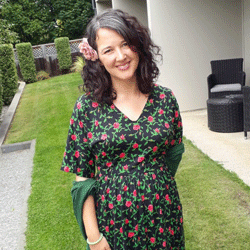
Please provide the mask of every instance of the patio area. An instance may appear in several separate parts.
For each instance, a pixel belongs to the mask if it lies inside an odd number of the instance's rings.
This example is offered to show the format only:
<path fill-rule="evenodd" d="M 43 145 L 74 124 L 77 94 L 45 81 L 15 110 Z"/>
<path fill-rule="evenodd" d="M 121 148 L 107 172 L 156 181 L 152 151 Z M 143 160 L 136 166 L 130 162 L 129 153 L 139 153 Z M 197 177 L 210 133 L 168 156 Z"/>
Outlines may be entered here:
<path fill-rule="evenodd" d="M 219 133 L 208 130 L 207 119 L 207 109 L 203 109 L 199 110 L 187 112 L 182 112 L 182 117 L 184 130 L 183 132 L 185 137 L 191 141 L 204 153 L 212 159 L 217 162 L 223 165 L 225 169 L 235 172 L 249 187 L 250 185 L 250 131 L 248 134 L 248 138 L 246 141 L 244 138 L 244 132 L 230 133 Z"/>

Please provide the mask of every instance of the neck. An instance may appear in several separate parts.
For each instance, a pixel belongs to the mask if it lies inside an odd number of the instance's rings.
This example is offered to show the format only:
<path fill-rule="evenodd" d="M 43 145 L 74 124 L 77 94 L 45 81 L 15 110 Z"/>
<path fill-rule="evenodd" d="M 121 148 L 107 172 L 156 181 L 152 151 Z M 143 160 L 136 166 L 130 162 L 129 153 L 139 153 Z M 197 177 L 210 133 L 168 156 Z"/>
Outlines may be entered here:
<path fill-rule="evenodd" d="M 128 99 L 131 97 L 137 96 L 139 97 L 141 93 L 138 87 L 136 80 L 134 81 L 114 81 L 113 80 L 112 85 L 116 92 L 117 96 L 117 98 L 121 99 L 125 98 Z"/>

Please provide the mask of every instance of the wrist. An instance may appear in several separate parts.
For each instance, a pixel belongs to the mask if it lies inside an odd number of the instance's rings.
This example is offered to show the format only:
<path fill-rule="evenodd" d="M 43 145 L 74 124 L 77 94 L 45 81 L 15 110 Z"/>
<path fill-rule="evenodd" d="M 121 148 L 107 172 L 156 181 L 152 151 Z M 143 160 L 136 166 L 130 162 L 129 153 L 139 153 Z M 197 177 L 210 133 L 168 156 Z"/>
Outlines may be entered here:
<path fill-rule="evenodd" d="M 95 245 L 99 243 L 103 238 L 104 237 L 102 233 L 100 233 L 100 237 L 95 241 L 90 241 L 88 237 L 87 239 L 87 243 L 90 245 Z"/>
<path fill-rule="evenodd" d="M 94 242 L 98 240 L 99 239 L 101 235 L 98 229 L 97 231 L 93 232 L 93 231 L 89 234 L 87 234 L 87 237 L 90 242 Z"/>

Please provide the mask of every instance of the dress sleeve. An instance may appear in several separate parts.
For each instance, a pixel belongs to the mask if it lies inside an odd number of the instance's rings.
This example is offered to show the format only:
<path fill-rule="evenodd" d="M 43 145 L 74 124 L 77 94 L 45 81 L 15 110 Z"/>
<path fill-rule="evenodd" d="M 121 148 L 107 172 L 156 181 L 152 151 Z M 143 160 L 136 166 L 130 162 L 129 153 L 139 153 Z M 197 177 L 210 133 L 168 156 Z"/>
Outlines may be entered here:
<path fill-rule="evenodd" d="M 86 134 L 86 121 L 84 111 L 84 106 L 80 98 L 79 98 L 74 107 L 70 122 L 67 140 L 61 170 L 67 172 L 75 173 L 76 175 L 88 178 L 94 178 L 95 174 L 94 158 L 89 146 L 88 140 Z"/>
<path fill-rule="evenodd" d="M 175 97 L 173 93 L 171 93 L 172 114 L 172 126 L 173 130 L 172 133 L 172 139 L 171 137 L 169 144 L 170 142 L 169 148 L 166 153 L 166 162 L 170 172 L 172 176 L 175 176 L 175 174 L 178 168 L 180 162 L 182 158 L 182 154 L 183 154 L 185 150 L 184 145 L 182 141 L 183 133 L 182 121 L 180 113 L 179 106 Z"/>

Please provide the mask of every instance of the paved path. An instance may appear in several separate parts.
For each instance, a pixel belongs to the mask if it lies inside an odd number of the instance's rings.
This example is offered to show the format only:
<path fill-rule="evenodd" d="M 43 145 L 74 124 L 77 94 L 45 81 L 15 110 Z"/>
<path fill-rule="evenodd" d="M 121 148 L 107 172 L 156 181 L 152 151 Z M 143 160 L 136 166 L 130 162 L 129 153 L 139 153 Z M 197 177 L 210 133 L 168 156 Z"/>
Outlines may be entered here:
<path fill-rule="evenodd" d="M 250 132 L 248 132 L 248 139 L 245 141 L 243 132 L 231 133 L 221 133 L 210 131 L 207 124 L 207 109 L 202 110 L 187 112 L 183 112 L 182 115 L 184 131 L 184 136 L 188 139 L 192 141 L 202 152 L 206 154 L 212 159 L 222 164 L 225 169 L 235 172 L 246 184 L 250 186 Z"/>
<path fill-rule="evenodd" d="M 0 250 L 20 250 L 24 249 L 25 243 L 25 236 L 24 234 L 26 229 L 27 215 L 27 202 L 30 191 L 31 175 L 33 163 L 33 158 L 35 150 L 35 140 L 32 140 L 30 149 L 21 150 L 8 153 L 0 153 L 0 226 Z"/>

